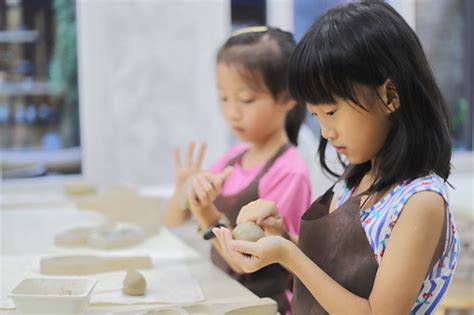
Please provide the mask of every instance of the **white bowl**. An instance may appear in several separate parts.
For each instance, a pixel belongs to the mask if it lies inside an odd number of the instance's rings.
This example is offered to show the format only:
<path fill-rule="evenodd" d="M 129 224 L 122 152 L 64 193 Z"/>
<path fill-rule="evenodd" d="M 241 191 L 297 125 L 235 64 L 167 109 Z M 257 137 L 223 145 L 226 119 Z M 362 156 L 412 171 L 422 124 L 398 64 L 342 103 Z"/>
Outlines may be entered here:
<path fill-rule="evenodd" d="M 74 278 L 29 278 L 22 281 L 11 291 L 9 295 L 13 300 L 17 310 L 24 314 L 81 314 L 88 305 L 90 296 L 93 289 L 96 284 L 97 280 L 93 279 L 79 278 Z"/>

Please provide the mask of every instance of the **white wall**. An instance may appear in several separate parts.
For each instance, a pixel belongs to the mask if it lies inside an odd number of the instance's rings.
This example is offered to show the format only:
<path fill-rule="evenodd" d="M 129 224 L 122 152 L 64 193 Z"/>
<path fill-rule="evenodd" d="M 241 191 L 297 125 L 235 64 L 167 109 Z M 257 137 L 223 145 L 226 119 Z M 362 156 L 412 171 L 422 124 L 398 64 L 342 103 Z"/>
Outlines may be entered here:
<path fill-rule="evenodd" d="M 267 0 L 266 3 L 267 12 L 266 16 L 268 26 L 278 27 L 285 31 L 294 32 L 294 0 Z"/>
<path fill-rule="evenodd" d="M 190 139 L 208 140 L 209 150 L 205 162 L 207 166 L 225 151 L 229 137 L 228 132 L 219 110 L 215 85 L 215 53 L 230 32 L 230 1 L 220 0 L 193 1 L 179 0 L 77 0 L 82 153 L 83 157 L 83 173 L 87 179 L 100 183 L 128 181 L 140 184 L 159 184 L 174 181 L 174 164 L 171 151 L 174 145 L 184 146 Z"/>

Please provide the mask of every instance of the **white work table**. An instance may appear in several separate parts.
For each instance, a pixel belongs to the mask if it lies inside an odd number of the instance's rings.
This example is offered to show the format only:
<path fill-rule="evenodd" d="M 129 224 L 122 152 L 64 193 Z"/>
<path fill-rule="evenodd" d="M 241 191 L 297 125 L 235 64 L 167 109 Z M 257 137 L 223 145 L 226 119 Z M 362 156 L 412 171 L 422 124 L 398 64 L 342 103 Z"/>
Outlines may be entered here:
<path fill-rule="evenodd" d="M 35 182 L 31 185 L 23 185 L 16 182 L 12 184 L 3 184 L 2 189 L 0 219 L 0 253 L 2 258 L 28 256 L 35 257 L 49 255 L 78 253 L 82 254 L 81 250 L 59 247 L 54 245 L 54 236 L 60 231 L 78 224 L 94 220 L 98 214 L 91 211 L 78 210 L 72 201 L 64 196 L 57 182 L 41 185 Z M 199 303 L 217 304 L 222 303 L 230 303 L 245 304 L 260 301 L 257 296 L 214 266 L 206 257 L 202 257 L 193 249 L 164 227 L 157 235 L 151 237 L 141 244 L 133 247 L 132 251 L 149 253 L 164 264 L 171 264 L 175 263 L 185 264 L 193 278 L 197 281 L 204 297 Z M 134 304 L 130 305 L 93 305 L 88 308 L 88 314 L 104 314 L 108 312 L 129 310 L 150 309 L 151 305 L 143 304 Z M 0 314 L 19 314 L 14 310 L 0 308 Z M 6 279 L 5 269 L 0 265 L 0 278 Z M 5 287 L 4 281 L 0 281 L 0 290 L 12 290 Z"/>

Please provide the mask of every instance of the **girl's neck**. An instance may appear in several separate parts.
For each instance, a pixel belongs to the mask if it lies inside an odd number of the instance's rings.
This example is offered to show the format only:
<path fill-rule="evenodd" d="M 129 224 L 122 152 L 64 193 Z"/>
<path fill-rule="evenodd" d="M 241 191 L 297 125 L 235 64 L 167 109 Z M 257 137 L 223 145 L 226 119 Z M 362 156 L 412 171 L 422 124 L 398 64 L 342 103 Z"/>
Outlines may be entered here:
<path fill-rule="evenodd" d="M 374 178 L 373 178 L 371 170 L 369 170 L 361 179 L 359 183 L 354 189 L 352 195 L 354 196 L 367 191 L 371 186 L 373 184 Z"/>
<path fill-rule="evenodd" d="M 353 188 L 352 192 L 352 196 L 354 196 L 367 191 L 371 188 L 375 180 L 376 175 L 375 172 L 375 163 L 376 163 L 375 159 L 371 159 L 371 166 L 369 170 L 364 174 L 357 185 Z"/>
<path fill-rule="evenodd" d="M 370 188 L 371 188 L 374 183 L 376 179 L 376 175 L 375 168 L 376 162 L 374 158 L 371 162 L 371 168 L 362 178 L 359 184 L 355 188 L 352 194 L 352 196 L 365 192 Z M 390 191 L 396 187 L 396 183 L 390 187 L 382 191 L 363 196 L 361 199 L 361 209 L 366 209 L 371 206 L 378 202 L 384 196 Z"/>
<path fill-rule="evenodd" d="M 251 147 L 247 153 L 243 156 L 241 163 L 242 167 L 251 167 L 262 163 L 268 160 L 285 144 L 289 142 L 289 139 L 287 135 L 285 130 L 281 130 L 262 141 L 254 142 L 251 143 Z"/>

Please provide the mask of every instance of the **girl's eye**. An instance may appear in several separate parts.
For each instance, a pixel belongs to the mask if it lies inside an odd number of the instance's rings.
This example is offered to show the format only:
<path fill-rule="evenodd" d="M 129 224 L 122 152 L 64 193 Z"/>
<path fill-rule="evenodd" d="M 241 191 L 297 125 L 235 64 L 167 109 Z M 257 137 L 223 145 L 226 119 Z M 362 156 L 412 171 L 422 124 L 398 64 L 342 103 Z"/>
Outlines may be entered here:
<path fill-rule="evenodd" d="M 311 116 L 316 117 L 317 117 L 317 114 L 313 112 L 311 112 Z"/>
<path fill-rule="evenodd" d="M 335 111 L 329 111 L 331 112 L 327 112 L 326 115 L 329 116 L 333 116 L 335 113 Z"/>
<path fill-rule="evenodd" d="M 254 102 L 255 99 L 251 98 L 253 99 L 242 99 L 241 102 L 245 104 L 249 104 Z"/>
<path fill-rule="evenodd" d="M 220 97 L 220 101 L 223 102 L 227 101 L 227 98 L 225 97 Z"/>

